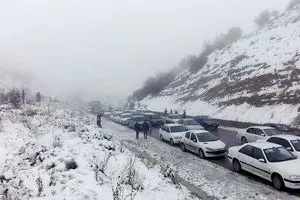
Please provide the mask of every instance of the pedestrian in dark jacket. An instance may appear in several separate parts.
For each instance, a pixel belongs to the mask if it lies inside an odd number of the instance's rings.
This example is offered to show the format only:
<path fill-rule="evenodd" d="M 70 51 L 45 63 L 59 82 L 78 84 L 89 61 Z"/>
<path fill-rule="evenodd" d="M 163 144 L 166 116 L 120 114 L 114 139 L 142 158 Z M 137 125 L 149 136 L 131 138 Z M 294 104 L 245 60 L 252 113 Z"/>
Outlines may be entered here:
<path fill-rule="evenodd" d="M 139 139 L 140 125 L 136 122 L 134 126 L 134 130 L 136 131 L 136 139 Z"/>
<path fill-rule="evenodd" d="M 102 128 L 101 119 L 102 115 L 100 114 L 98 114 L 97 117 L 97 123 L 98 127 Z"/>
<path fill-rule="evenodd" d="M 150 127 L 150 123 L 148 121 L 144 121 L 143 126 L 144 134 L 144 138 L 147 139 L 148 134 Z"/>

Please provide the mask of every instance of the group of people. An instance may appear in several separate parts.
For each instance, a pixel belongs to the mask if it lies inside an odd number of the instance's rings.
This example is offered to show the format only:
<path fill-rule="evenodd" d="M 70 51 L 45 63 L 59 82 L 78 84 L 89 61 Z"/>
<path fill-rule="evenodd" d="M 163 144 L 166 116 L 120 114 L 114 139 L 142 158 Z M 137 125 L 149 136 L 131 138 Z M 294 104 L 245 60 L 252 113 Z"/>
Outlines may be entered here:
<path fill-rule="evenodd" d="M 139 139 L 139 135 L 140 131 L 143 131 L 144 133 L 144 138 L 147 139 L 149 133 L 151 128 L 151 126 L 150 122 L 146 121 L 144 121 L 143 124 L 139 124 L 137 121 L 135 124 L 134 129 L 136 133 L 136 139 Z"/>

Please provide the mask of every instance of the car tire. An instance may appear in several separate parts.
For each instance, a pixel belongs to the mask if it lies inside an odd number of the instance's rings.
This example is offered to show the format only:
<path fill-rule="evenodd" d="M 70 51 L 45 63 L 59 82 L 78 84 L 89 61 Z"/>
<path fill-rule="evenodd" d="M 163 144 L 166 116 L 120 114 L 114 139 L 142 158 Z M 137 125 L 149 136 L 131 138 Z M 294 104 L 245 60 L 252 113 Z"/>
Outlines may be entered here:
<path fill-rule="evenodd" d="M 164 141 L 164 139 L 162 135 L 160 135 L 160 140 L 163 141 Z"/>
<path fill-rule="evenodd" d="M 232 165 L 233 171 L 238 172 L 242 171 L 241 170 L 241 167 L 240 162 L 236 159 L 234 159 Z"/>
<path fill-rule="evenodd" d="M 180 146 L 182 151 L 185 152 L 186 152 L 185 144 L 183 143 L 182 142 Z"/>
<path fill-rule="evenodd" d="M 201 159 L 205 159 L 205 154 L 203 150 L 201 149 L 199 149 L 199 156 Z"/>
<path fill-rule="evenodd" d="M 272 181 L 274 188 L 278 190 L 282 190 L 284 187 L 284 183 L 282 177 L 278 174 L 276 174 L 272 176 Z"/>
<path fill-rule="evenodd" d="M 247 139 L 245 139 L 247 138 L 243 136 L 241 139 L 241 143 L 244 144 L 248 143 Z"/>
<path fill-rule="evenodd" d="M 170 139 L 170 142 L 171 146 L 174 146 L 175 144 L 173 140 L 174 139 Z"/>

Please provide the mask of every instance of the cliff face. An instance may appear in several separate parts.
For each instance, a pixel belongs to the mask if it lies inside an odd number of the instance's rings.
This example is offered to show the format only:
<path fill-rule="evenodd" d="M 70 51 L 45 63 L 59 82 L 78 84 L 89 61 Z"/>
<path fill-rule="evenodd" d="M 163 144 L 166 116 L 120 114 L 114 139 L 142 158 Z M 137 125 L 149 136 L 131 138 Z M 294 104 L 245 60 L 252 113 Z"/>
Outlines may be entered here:
<path fill-rule="evenodd" d="M 176 77 L 175 81 L 170 84 L 157 96 L 145 98 L 142 103 L 155 110 L 162 110 L 166 108 L 181 110 L 186 110 L 193 114 L 208 114 L 216 117 L 234 120 L 239 120 L 257 122 L 264 122 L 271 121 L 278 122 L 293 123 L 298 114 L 298 109 L 300 101 L 300 10 L 300 6 L 285 12 L 277 18 L 272 20 L 263 27 L 246 36 L 221 50 L 215 51 L 209 55 L 206 65 L 196 74 L 192 74 L 187 70 L 183 72 Z"/>

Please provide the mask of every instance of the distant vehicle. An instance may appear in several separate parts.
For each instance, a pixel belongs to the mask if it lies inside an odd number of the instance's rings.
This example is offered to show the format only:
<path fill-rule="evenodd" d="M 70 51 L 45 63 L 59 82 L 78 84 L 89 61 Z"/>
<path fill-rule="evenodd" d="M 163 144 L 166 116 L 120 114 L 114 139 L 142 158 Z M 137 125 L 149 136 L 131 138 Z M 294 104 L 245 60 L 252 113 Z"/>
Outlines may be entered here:
<path fill-rule="evenodd" d="M 219 123 L 215 120 L 208 116 L 197 116 L 193 119 L 196 121 L 202 126 L 206 129 L 210 129 L 214 130 L 218 128 L 219 127 Z"/>
<path fill-rule="evenodd" d="M 299 168 L 300 164 L 300 160 L 294 155 L 285 148 L 280 145 L 267 142 L 256 142 L 254 143 L 250 143 L 239 146 L 229 148 L 228 157 L 231 162 L 234 171 L 238 172 L 242 170 L 247 171 L 253 174 L 261 177 L 273 183 L 274 186 L 277 190 L 281 190 L 285 187 L 293 189 L 300 189 L 300 173 Z"/>
<path fill-rule="evenodd" d="M 287 149 L 287 150 L 291 152 L 299 158 L 300 158 L 300 137 L 293 135 L 287 135 L 281 134 L 283 135 L 277 135 L 269 137 L 263 140 L 260 140 L 260 142 L 269 142 L 281 145 Z"/>
<path fill-rule="evenodd" d="M 207 130 L 195 130 L 191 131 L 187 131 L 185 135 L 181 140 L 181 147 L 182 151 L 186 151 L 187 150 L 195 153 L 199 155 L 200 158 L 213 157 L 223 157 L 227 155 L 228 150 L 226 146 L 218 137 L 211 133 L 206 131 Z"/>
<path fill-rule="evenodd" d="M 146 120 L 150 122 L 151 124 L 151 126 L 157 126 L 159 127 L 163 125 L 165 120 L 159 115 L 154 113 L 150 113 L 152 114 L 145 114 L 145 116 Z"/>
<path fill-rule="evenodd" d="M 266 123 L 262 125 L 272 127 L 278 130 L 284 134 L 296 134 L 290 126 L 284 124 L 272 123 Z"/>
<path fill-rule="evenodd" d="M 250 142 L 254 142 L 258 140 L 264 139 L 265 137 L 277 135 L 283 134 L 281 132 L 274 128 L 266 126 L 252 126 L 254 127 L 249 127 L 238 132 L 237 136 L 236 137 L 239 142 L 240 140 L 242 144 L 244 144 Z"/>
<path fill-rule="evenodd" d="M 197 122 L 193 119 L 189 118 L 191 119 L 185 118 L 187 119 L 182 119 L 178 121 L 180 122 L 177 122 L 183 125 L 188 129 L 186 130 L 203 130 L 204 128 Z"/>
<path fill-rule="evenodd" d="M 173 146 L 180 143 L 181 139 L 185 134 L 186 133 L 186 129 L 183 125 L 174 123 L 175 124 L 167 124 L 163 125 L 161 129 L 159 131 L 160 138 L 163 142 L 165 140 L 169 141 L 172 146 Z"/>
<path fill-rule="evenodd" d="M 128 113 L 123 113 L 125 114 L 121 114 L 120 119 L 120 123 L 123 125 L 128 125 L 129 124 L 128 119 L 129 121 L 132 116 L 132 114 Z"/>
<path fill-rule="evenodd" d="M 145 120 L 145 119 L 144 115 L 134 115 L 136 116 L 132 116 L 128 121 L 128 127 L 132 129 L 133 129 L 136 123 L 138 123 L 140 127 L 140 130 L 144 129 L 142 127 L 144 126 L 142 126 Z"/>
<path fill-rule="evenodd" d="M 182 117 L 181 115 L 177 114 L 168 114 L 166 118 L 165 116 L 165 122 L 166 124 L 173 123 L 178 123 L 179 121 Z"/>

